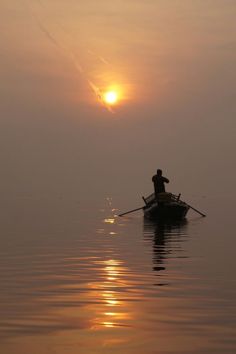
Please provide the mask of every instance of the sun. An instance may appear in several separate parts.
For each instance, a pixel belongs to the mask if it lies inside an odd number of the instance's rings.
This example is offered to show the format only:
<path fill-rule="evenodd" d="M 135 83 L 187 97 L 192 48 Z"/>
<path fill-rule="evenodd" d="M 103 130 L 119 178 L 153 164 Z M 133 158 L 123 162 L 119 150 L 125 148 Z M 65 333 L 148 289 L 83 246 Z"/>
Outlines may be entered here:
<path fill-rule="evenodd" d="M 103 96 L 105 103 L 106 103 L 110 105 L 113 105 L 117 103 L 118 101 L 118 93 L 115 91 L 108 91 L 104 93 L 104 98 Z"/>

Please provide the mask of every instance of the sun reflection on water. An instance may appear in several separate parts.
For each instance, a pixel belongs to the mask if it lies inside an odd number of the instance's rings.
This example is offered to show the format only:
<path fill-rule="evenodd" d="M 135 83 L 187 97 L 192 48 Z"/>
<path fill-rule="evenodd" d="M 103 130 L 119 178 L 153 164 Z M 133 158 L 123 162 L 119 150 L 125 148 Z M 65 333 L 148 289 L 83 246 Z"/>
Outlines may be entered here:
<path fill-rule="evenodd" d="M 114 224 L 115 223 L 115 219 L 113 218 L 108 218 L 104 219 L 104 222 L 110 224 Z"/>
<path fill-rule="evenodd" d="M 124 266 L 122 261 L 113 259 L 110 259 L 102 261 L 94 261 L 102 267 L 102 272 L 104 276 L 104 281 L 96 285 L 97 290 L 96 292 L 96 296 L 102 304 L 95 310 L 98 315 L 93 321 L 92 329 L 97 329 L 101 326 L 103 327 L 110 328 L 122 326 L 128 326 L 124 321 L 130 320 L 130 314 L 123 309 L 127 310 L 127 304 L 123 295 L 121 299 L 121 293 L 119 289 L 122 287 L 123 288 L 128 286 L 127 282 L 122 278 L 122 274 L 124 274 L 127 269 Z"/>

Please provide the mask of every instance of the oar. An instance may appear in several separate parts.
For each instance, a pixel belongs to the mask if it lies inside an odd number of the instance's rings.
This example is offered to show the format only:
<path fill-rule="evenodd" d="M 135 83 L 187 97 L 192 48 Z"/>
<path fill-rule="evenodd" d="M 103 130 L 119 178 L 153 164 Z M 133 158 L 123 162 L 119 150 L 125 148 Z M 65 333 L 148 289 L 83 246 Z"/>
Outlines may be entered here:
<path fill-rule="evenodd" d="M 134 209 L 126 212 L 118 215 L 120 217 L 133 212 L 143 209 L 143 207 L 139 207 L 139 208 Z"/>
<path fill-rule="evenodd" d="M 206 217 L 206 215 L 201 212 L 193 207 L 186 203 L 189 207 L 190 208 L 201 215 L 201 216 Z"/>

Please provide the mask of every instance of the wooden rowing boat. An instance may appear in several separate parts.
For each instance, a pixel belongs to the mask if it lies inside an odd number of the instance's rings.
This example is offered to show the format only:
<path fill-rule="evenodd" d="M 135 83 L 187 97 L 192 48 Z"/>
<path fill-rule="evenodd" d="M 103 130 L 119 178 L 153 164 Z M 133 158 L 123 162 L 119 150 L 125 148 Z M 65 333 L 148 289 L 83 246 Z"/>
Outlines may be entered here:
<path fill-rule="evenodd" d="M 145 204 L 144 206 L 130 210 L 126 212 L 119 214 L 120 217 L 134 212 L 136 211 L 143 210 L 144 214 L 144 217 L 155 220 L 169 221 L 174 220 L 180 220 L 184 219 L 189 209 L 191 209 L 199 214 L 203 217 L 207 216 L 206 215 L 192 206 L 181 200 L 180 199 L 180 194 L 177 196 L 171 193 L 159 193 L 157 199 L 154 193 L 145 198 L 142 197 Z"/>
<path fill-rule="evenodd" d="M 180 200 L 180 196 L 181 195 L 177 196 L 171 193 L 159 193 L 157 200 L 155 194 L 151 194 L 151 195 L 145 198 L 143 197 L 145 204 L 143 208 L 144 216 L 149 219 L 164 220 L 181 220 L 185 218 L 190 206 L 184 202 Z"/>

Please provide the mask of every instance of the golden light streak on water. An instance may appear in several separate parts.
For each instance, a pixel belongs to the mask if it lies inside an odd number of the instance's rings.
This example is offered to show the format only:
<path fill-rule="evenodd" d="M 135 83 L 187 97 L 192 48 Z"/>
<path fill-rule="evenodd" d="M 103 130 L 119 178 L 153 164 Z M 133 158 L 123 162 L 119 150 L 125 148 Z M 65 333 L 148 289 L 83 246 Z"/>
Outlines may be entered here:
<path fill-rule="evenodd" d="M 105 221 L 103 222 L 113 224 L 115 223 L 115 219 L 113 218 L 108 218 L 103 220 Z"/>
<path fill-rule="evenodd" d="M 127 320 L 130 320 L 131 316 L 127 313 L 128 307 L 128 303 L 123 299 L 121 297 L 120 286 L 124 287 L 128 286 L 127 281 L 123 280 L 122 274 L 125 274 L 126 269 L 123 264 L 123 261 L 115 259 L 109 259 L 102 261 L 94 261 L 95 264 L 102 267 L 102 272 L 104 275 L 105 280 L 98 284 L 91 284 L 91 288 L 96 289 L 96 298 L 101 300 L 102 305 L 100 309 L 98 308 L 94 317 L 93 323 L 91 328 L 96 329 L 100 326 L 107 328 L 119 327 L 120 326 L 125 326 Z"/>
<path fill-rule="evenodd" d="M 103 322 L 103 325 L 106 327 L 110 328 L 114 327 L 114 323 L 110 322 Z"/>

